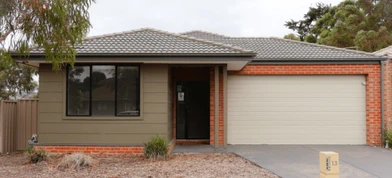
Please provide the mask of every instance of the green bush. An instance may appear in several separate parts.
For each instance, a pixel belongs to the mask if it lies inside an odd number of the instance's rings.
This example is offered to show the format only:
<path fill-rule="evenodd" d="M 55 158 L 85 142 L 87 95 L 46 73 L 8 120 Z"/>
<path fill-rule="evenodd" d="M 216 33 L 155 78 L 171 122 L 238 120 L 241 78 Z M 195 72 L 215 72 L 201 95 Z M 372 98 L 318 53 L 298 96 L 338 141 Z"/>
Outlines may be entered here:
<path fill-rule="evenodd" d="M 390 130 L 386 132 L 385 136 L 385 140 L 389 142 L 389 148 L 392 148 L 392 130 Z"/>
<path fill-rule="evenodd" d="M 166 139 L 164 137 L 160 136 L 153 136 L 148 142 L 144 144 L 144 156 L 149 159 L 156 160 L 166 159 L 167 158 L 169 154 L 168 147 L 168 143 Z"/>
<path fill-rule="evenodd" d="M 44 150 L 40 150 L 38 151 L 33 147 L 27 147 L 24 153 L 26 159 L 28 163 L 37 163 L 43 161 L 45 161 L 47 156 L 46 152 Z"/>

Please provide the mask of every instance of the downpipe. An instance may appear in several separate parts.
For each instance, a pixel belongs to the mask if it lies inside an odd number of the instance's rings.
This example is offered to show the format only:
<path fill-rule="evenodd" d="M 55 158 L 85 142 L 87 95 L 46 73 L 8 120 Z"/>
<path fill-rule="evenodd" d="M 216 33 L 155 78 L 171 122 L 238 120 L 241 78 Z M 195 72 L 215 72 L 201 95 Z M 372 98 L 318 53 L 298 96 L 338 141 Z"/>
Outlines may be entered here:
<path fill-rule="evenodd" d="M 384 113 L 384 63 L 385 65 L 384 61 L 380 61 L 380 65 L 381 65 L 380 69 L 381 77 L 380 75 L 381 83 L 380 81 L 381 85 L 381 130 L 381 146 L 383 146 L 385 142 L 385 128 Z"/>

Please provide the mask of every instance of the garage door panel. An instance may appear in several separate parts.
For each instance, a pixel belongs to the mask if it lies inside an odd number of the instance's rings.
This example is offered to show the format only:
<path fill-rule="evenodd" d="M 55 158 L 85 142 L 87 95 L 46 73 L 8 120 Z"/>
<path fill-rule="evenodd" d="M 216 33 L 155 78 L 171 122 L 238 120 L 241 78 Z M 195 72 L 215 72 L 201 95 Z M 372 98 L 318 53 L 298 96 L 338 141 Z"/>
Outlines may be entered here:
<path fill-rule="evenodd" d="M 366 100 L 365 96 L 366 87 L 361 83 L 365 81 L 365 76 L 228 76 L 228 140 L 229 144 L 366 144 Z"/>
<path fill-rule="evenodd" d="M 252 84 L 245 87 L 238 87 L 240 88 L 235 87 L 231 88 L 230 92 L 236 93 L 247 92 L 249 91 L 248 87 L 253 88 L 258 88 L 257 93 L 277 93 L 281 92 L 288 93 L 292 93 L 303 92 L 303 88 L 306 87 L 307 89 L 307 93 L 319 93 L 321 89 L 322 90 L 326 90 L 325 89 L 326 86 L 318 86 L 312 83 L 313 84 L 294 84 L 289 86 L 291 87 L 287 87 L 287 84 L 278 84 L 271 86 L 264 86 Z M 328 91 L 323 91 L 326 92 L 332 93 L 336 92 L 345 93 L 356 92 L 360 92 L 360 88 L 356 87 L 356 85 L 343 84 L 338 86 L 333 84 L 328 86 Z M 359 85 L 363 85 L 360 83 L 356 84 Z"/>
<path fill-rule="evenodd" d="M 338 99 L 334 101 L 333 102 L 329 101 L 330 102 L 321 100 L 317 101 L 302 101 L 292 102 L 284 100 L 280 101 L 263 102 L 257 101 L 231 101 L 231 103 L 227 105 L 229 106 L 227 107 L 280 107 L 295 107 L 299 106 L 304 107 L 334 107 L 332 106 L 341 107 L 362 107 L 362 103 L 358 102 L 354 100 L 351 102 L 345 102 L 344 99 Z"/>
<path fill-rule="evenodd" d="M 228 105 L 234 106 L 233 105 L 238 105 L 238 102 L 244 103 L 251 102 L 257 102 L 253 104 L 257 104 L 262 102 L 275 103 L 294 102 L 299 102 L 297 103 L 304 102 L 319 102 L 323 103 L 328 102 L 330 103 L 345 102 L 353 103 L 362 102 L 364 98 L 360 98 L 356 97 L 354 98 L 340 97 L 331 98 L 333 97 L 326 97 L 312 98 L 306 97 L 308 98 L 294 98 L 290 97 L 282 98 L 277 101 L 277 99 L 276 98 L 268 97 L 251 97 L 246 99 L 246 101 L 243 100 L 243 98 L 232 98 L 228 99 Z"/>
<path fill-rule="evenodd" d="M 315 132 L 308 130 L 302 130 L 297 132 L 293 132 L 289 133 L 276 131 L 268 131 L 252 130 L 248 130 L 253 134 L 248 134 L 248 132 L 245 132 L 241 130 L 238 130 L 238 134 L 234 135 L 228 135 L 233 137 L 234 138 L 241 138 L 246 136 L 248 138 L 257 138 L 264 139 L 266 138 L 281 139 L 281 140 L 289 138 L 296 139 L 324 139 L 329 138 L 333 139 L 354 138 L 358 138 L 358 135 L 363 135 L 364 131 L 362 129 L 356 128 L 350 128 L 348 134 L 347 130 L 335 130 L 332 132 L 328 129 L 321 129 L 317 132 Z M 331 134 L 320 136 L 319 132 L 326 132 Z"/>
<path fill-rule="evenodd" d="M 341 75 L 339 76 L 340 80 L 335 80 L 336 75 L 273 75 L 265 76 L 259 75 L 266 78 L 263 79 L 263 83 L 269 84 L 282 83 L 293 84 L 298 83 L 302 83 L 306 84 L 310 82 L 318 84 L 329 83 L 342 83 L 340 84 L 351 83 L 362 82 L 363 78 L 363 76 L 357 75 L 356 79 L 355 76 L 351 75 Z M 250 75 L 244 77 L 243 75 L 230 75 L 231 79 L 236 80 L 240 79 L 240 81 L 236 81 L 236 83 L 249 83 L 249 81 L 253 82 L 255 77 L 256 78 L 260 76 L 254 75 L 250 76 Z M 316 77 L 320 80 L 314 80 L 314 77 Z"/>
<path fill-rule="evenodd" d="M 254 124 L 263 124 L 263 126 L 274 126 L 279 125 L 283 126 L 302 125 L 307 125 L 311 124 L 315 126 L 324 126 L 328 124 L 330 126 L 338 126 L 342 124 L 330 124 L 333 122 L 337 122 L 341 121 L 337 119 L 333 120 L 331 119 L 325 120 L 321 120 L 321 118 L 317 118 L 317 120 L 313 120 L 298 118 L 291 118 L 292 120 L 281 122 L 278 117 L 276 120 L 263 120 L 262 122 L 258 120 L 251 120 L 249 119 L 245 120 L 241 120 L 231 121 L 231 124 L 236 125 L 234 126 L 239 127 L 242 125 L 246 126 Z M 351 125 L 357 125 L 357 120 L 352 119 L 350 120 L 346 120 L 345 119 L 344 124 Z M 361 122 L 366 124 L 366 121 Z M 242 123 L 247 122 L 247 125 Z M 363 128 L 362 126 L 359 128 Z"/>
<path fill-rule="evenodd" d="M 360 112 L 364 109 L 361 107 L 339 107 L 327 106 L 323 107 L 305 106 L 297 106 L 287 107 L 289 106 L 276 107 L 270 106 L 272 107 L 266 107 L 248 106 L 232 107 L 228 106 L 228 110 L 230 110 L 234 112 L 238 111 L 243 112 L 254 112 L 256 111 L 261 112 L 266 111 L 270 111 L 295 112 L 324 112 L 328 111 L 335 112 L 344 112 L 348 111 L 349 112 L 353 112 L 358 111 L 356 112 Z"/>
<path fill-rule="evenodd" d="M 244 119 L 251 118 L 251 116 L 259 118 L 261 118 L 260 114 L 264 115 L 263 120 L 266 120 L 270 118 L 274 118 L 272 116 L 283 118 L 287 118 L 287 116 L 294 117 L 299 116 L 303 116 L 309 119 L 315 119 L 312 117 L 321 117 L 325 116 L 329 118 L 330 119 L 335 119 L 333 118 L 342 119 L 338 117 L 332 117 L 335 116 L 339 116 L 344 117 L 347 119 L 353 119 L 358 120 L 357 117 L 362 117 L 365 113 L 365 111 L 359 112 L 280 112 L 282 111 L 276 112 L 270 112 L 270 111 L 259 113 L 261 112 L 244 112 L 238 111 L 240 112 L 229 112 L 227 115 L 231 117 L 231 120 L 235 120 L 234 116 L 239 116 L 238 119 Z"/>
<path fill-rule="evenodd" d="M 301 143 L 307 143 L 311 142 L 311 145 L 320 145 L 320 144 L 324 145 L 325 143 L 326 142 L 322 139 L 286 139 L 283 144 L 281 140 L 273 139 L 265 139 L 265 142 L 268 142 L 269 144 L 284 145 L 297 145 Z M 339 145 L 357 145 L 359 141 L 360 143 L 361 141 L 361 139 L 348 139 L 345 138 L 341 139 L 335 139 L 334 144 Z M 249 142 L 238 142 L 237 144 L 251 145 L 255 145 L 264 144 L 262 143 L 258 143 L 258 139 L 249 139 Z"/>
<path fill-rule="evenodd" d="M 255 98 L 253 97 L 260 98 L 303 98 L 305 93 L 307 98 L 327 98 L 336 97 L 341 98 L 339 97 L 348 98 L 356 98 L 363 92 L 356 92 L 336 93 L 331 93 L 327 92 L 327 91 L 322 93 L 318 92 L 319 93 L 305 92 L 291 93 L 277 92 L 273 92 L 267 93 L 250 91 L 248 92 L 228 92 L 228 96 L 230 96 L 229 100 L 232 98 Z M 363 98 L 362 96 L 359 98 Z"/>

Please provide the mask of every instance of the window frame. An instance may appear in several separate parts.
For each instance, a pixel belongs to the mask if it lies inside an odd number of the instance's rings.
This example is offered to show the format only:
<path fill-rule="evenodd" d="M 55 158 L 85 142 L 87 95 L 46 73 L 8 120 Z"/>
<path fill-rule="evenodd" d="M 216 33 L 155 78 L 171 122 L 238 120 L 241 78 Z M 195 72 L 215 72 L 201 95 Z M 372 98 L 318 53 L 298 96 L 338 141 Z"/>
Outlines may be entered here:
<path fill-rule="evenodd" d="M 71 66 L 72 65 L 67 65 L 66 68 L 66 73 L 65 84 L 66 82 L 65 98 L 66 102 L 65 103 L 65 113 L 66 117 L 74 117 L 81 118 L 85 117 L 89 118 L 98 117 L 96 118 L 104 117 L 108 117 L 129 118 L 140 118 L 141 116 L 141 88 L 140 90 L 141 84 L 141 68 L 139 64 L 121 64 L 99 63 L 77 63 L 79 64 L 74 64 L 75 68 L 77 66 L 83 66 L 87 67 L 88 66 L 90 70 L 90 86 L 89 91 L 90 89 L 89 98 L 89 114 L 87 115 L 73 115 L 68 113 L 69 110 L 68 105 L 68 93 L 69 95 L 68 87 L 69 83 L 68 85 L 69 70 Z M 114 111 L 113 115 L 107 116 L 93 116 L 92 113 L 92 80 L 93 66 L 115 66 L 115 72 L 114 76 L 115 80 L 114 89 L 115 87 L 114 96 Z M 117 78 L 117 73 L 119 65 L 121 67 L 126 66 L 130 66 L 137 67 L 138 71 L 138 77 L 136 82 L 137 86 L 136 85 L 137 91 L 137 97 L 138 111 L 138 115 L 118 115 L 117 112 L 117 83 L 118 85 Z"/>

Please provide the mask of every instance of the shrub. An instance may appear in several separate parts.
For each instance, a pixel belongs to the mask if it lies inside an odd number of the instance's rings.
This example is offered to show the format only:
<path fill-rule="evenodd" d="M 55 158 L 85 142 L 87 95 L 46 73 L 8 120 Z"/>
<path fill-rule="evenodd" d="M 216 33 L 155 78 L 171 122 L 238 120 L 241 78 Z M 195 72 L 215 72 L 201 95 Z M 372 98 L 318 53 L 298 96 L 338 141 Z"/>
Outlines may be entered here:
<path fill-rule="evenodd" d="M 386 139 L 389 143 L 389 148 L 392 148 L 392 130 L 390 130 L 386 132 L 385 137 L 385 141 Z"/>
<path fill-rule="evenodd" d="M 37 163 L 43 161 L 45 161 L 47 156 L 46 152 L 43 150 L 38 150 L 38 151 L 33 147 L 27 147 L 24 153 L 25 157 L 26 158 L 28 163 Z"/>
<path fill-rule="evenodd" d="M 57 167 L 59 169 L 64 169 L 68 168 L 77 169 L 82 169 L 87 167 L 91 167 L 94 163 L 95 162 L 93 158 L 91 156 L 80 153 L 73 153 L 75 154 L 66 155 L 61 161 Z"/>
<path fill-rule="evenodd" d="M 156 160 L 166 159 L 167 158 L 169 154 L 168 147 L 168 143 L 164 137 L 160 136 L 153 136 L 148 142 L 144 144 L 144 156 L 149 159 Z"/>

